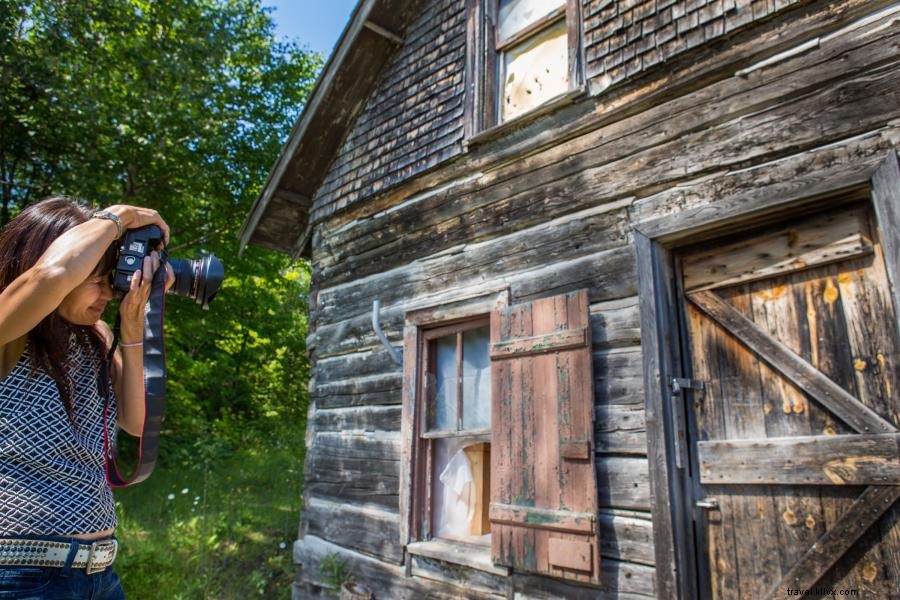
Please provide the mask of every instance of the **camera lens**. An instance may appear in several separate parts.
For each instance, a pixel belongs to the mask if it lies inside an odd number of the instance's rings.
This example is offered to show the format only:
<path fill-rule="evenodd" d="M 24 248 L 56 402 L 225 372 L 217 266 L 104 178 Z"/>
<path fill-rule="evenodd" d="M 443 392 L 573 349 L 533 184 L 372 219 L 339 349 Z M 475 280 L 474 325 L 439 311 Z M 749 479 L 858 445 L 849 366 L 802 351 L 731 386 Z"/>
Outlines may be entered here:
<path fill-rule="evenodd" d="M 175 281 L 170 291 L 174 294 L 192 299 L 206 309 L 217 293 L 224 278 L 224 266 L 212 253 L 210 256 L 194 260 L 169 258 L 168 261 L 174 270 Z"/>

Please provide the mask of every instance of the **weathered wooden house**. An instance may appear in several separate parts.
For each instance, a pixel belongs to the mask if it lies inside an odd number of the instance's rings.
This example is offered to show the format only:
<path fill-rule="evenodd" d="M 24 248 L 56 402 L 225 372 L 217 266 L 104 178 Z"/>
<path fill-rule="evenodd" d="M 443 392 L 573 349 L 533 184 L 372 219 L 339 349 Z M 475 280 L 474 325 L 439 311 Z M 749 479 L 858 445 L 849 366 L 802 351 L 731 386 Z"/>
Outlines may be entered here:
<path fill-rule="evenodd" d="M 869 0 L 361 0 L 241 232 L 242 241 L 311 259 L 310 351 L 313 367 L 295 597 L 317 597 L 327 581 L 322 560 L 340 556 L 353 578 L 380 598 L 789 598 L 794 590 L 856 590 L 865 598 L 897 598 L 900 587 L 900 327 L 900 172 L 895 148 L 900 138 L 900 3 Z"/>

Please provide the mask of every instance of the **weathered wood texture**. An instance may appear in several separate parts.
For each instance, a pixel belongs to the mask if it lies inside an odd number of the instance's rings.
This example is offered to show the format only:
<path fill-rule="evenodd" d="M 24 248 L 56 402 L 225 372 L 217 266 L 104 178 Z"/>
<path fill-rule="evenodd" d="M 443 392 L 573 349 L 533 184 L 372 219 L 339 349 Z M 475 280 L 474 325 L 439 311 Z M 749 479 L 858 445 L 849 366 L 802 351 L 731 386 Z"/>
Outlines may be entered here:
<path fill-rule="evenodd" d="M 878 598 L 895 592 L 900 569 L 895 552 L 900 538 L 900 508 L 893 506 L 900 489 L 890 485 L 898 482 L 897 426 L 900 422 L 895 391 L 900 379 L 897 338 L 880 245 L 867 254 L 846 256 L 842 262 L 811 267 L 800 264 L 792 270 L 710 290 L 686 293 L 694 376 L 709 383 L 701 402 L 695 402 L 702 492 L 719 500 L 720 509 L 709 513 L 706 532 L 713 598 L 788 597 L 788 588 L 860 589 Z M 807 239 L 829 213 L 796 220 L 790 224 L 799 239 Z M 758 257 L 761 270 L 772 261 L 782 262 L 793 250 L 772 244 L 773 255 Z M 843 207 L 830 210 L 833 222 L 852 222 L 859 209 Z M 771 230 L 742 235 L 747 243 L 770 236 Z M 752 582 L 775 582 L 761 588 Z"/>
<path fill-rule="evenodd" d="M 430 0 L 408 29 L 403 47 L 390 59 L 339 151 L 316 196 L 316 204 L 346 204 L 348 195 L 358 199 L 360 190 L 372 193 L 434 165 L 460 152 L 463 132 L 463 104 L 466 27 L 465 0 Z"/>
<path fill-rule="evenodd" d="M 463 96 L 466 53 L 466 2 L 462 0 L 429 1 L 418 20 L 411 25 L 404 44 L 382 72 L 375 92 L 371 94 L 341 147 L 314 201 L 317 213 L 326 216 L 459 155 L 463 149 L 464 103 Z M 766 21 L 810 0 L 785 0 L 775 3 L 728 0 L 700 0 L 664 3 L 660 7 L 655 0 L 644 0 L 622 4 L 600 0 L 584 0 L 581 13 L 585 77 L 592 93 L 598 95 L 627 80 L 635 80 L 678 62 L 697 63 L 708 55 L 703 51 L 718 39 L 751 29 L 752 24 Z M 766 51 L 762 43 L 756 51 Z M 810 38 L 816 29 L 808 28 Z"/>
<path fill-rule="evenodd" d="M 868 148 L 880 163 L 897 132 L 875 133 L 894 119 L 892 107 L 896 105 L 896 57 L 892 58 L 890 28 L 876 34 L 822 44 L 821 51 L 804 55 L 794 64 L 779 63 L 744 78 L 732 78 L 709 86 L 693 95 L 674 99 L 559 145 L 487 171 L 448 189 L 414 197 L 388 211 L 344 224 L 335 231 L 322 227 L 314 255 L 323 279 L 336 282 L 349 277 L 391 269 L 464 243 L 472 250 L 475 242 L 620 199 L 647 197 L 638 201 L 641 221 L 657 213 L 671 214 L 743 188 L 753 201 L 803 197 L 835 190 L 839 177 L 822 177 L 821 171 L 849 152 L 848 163 L 837 166 L 837 174 L 846 173 L 843 184 L 867 184 L 868 172 L 849 169 Z M 759 200 L 751 196 L 761 178 L 783 178 L 786 193 Z M 860 76 L 881 59 L 889 63 Z M 721 209 L 708 207 L 701 220 Z M 761 165 L 752 173 L 743 171 L 753 164 Z M 730 175 L 723 180 L 709 177 L 716 174 Z M 343 272 L 331 276 L 331 267 Z M 803 157 L 802 152 L 820 149 Z M 429 214 L 427 222 L 417 217 Z"/>
<path fill-rule="evenodd" d="M 493 560 L 518 572 L 539 573 L 572 581 L 600 583 L 600 561 L 597 521 L 597 480 L 593 456 L 594 413 L 591 347 L 587 290 L 497 309 L 491 313 L 491 393 L 493 430 L 491 460 L 491 539 Z M 585 452 L 576 454 L 576 445 Z"/>
<path fill-rule="evenodd" d="M 362 582 L 375 593 L 375 597 L 402 600 L 416 600 L 423 598 L 446 600 L 465 598 L 475 600 L 492 600 L 507 598 L 508 589 L 515 589 L 516 597 L 531 600 L 559 598 L 602 600 L 643 600 L 655 596 L 652 567 L 609 560 L 604 562 L 601 588 L 569 585 L 559 581 L 539 577 L 513 576 L 502 581 L 497 588 L 489 591 L 488 584 L 491 580 L 488 575 L 434 559 L 426 561 L 419 558 L 413 562 L 414 568 L 408 578 L 403 567 L 391 565 L 312 535 L 308 535 L 294 544 L 294 561 L 300 566 L 300 577 L 294 588 L 294 598 L 324 598 L 331 597 L 326 589 L 326 577 L 321 568 L 323 559 L 332 554 L 347 562 L 347 568 L 358 582 Z M 466 587 L 466 583 L 475 583 L 475 587 Z"/>
<path fill-rule="evenodd" d="M 666 490 L 651 491 L 648 442 L 654 462 L 662 458 L 660 415 L 645 413 L 645 372 L 632 225 L 656 238 L 680 227 L 688 231 L 740 214 L 771 209 L 845 189 L 862 189 L 889 148 L 900 141 L 898 32 L 890 16 L 822 40 L 818 47 L 745 75 L 715 77 L 704 87 L 613 112 L 597 107 L 600 122 L 556 145 L 533 146 L 515 136 L 469 156 L 465 172 L 451 163 L 411 180 L 412 194 L 373 194 L 363 187 L 357 193 L 371 201 L 319 223 L 314 234 L 313 275 L 317 291 L 309 346 L 316 361 L 306 507 L 303 517 L 306 532 L 359 552 L 385 597 L 411 597 L 427 573 L 444 573 L 432 580 L 437 598 L 448 583 L 437 581 L 451 568 L 419 562 L 418 575 L 407 579 L 390 564 L 402 559 L 398 518 L 400 424 L 396 421 L 402 399 L 403 375 L 371 331 L 371 300 L 381 300 L 383 326 L 395 348 L 402 348 L 406 312 L 508 289 L 515 304 L 587 287 L 590 300 L 597 479 L 602 564 L 620 569 L 613 575 L 601 574 L 607 594 L 622 598 L 669 593 L 653 575 L 657 544 L 669 534 L 650 526 L 650 510 L 667 510 Z M 812 540 L 853 500 L 847 495 L 809 503 L 801 492 L 776 497 L 778 510 L 814 514 L 813 529 L 779 526 L 782 535 Z M 773 413 L 788 405 L 810 421 L 808 433 L 845 433 L 841 422 L 808 412 L 809 401 L 793 387 L 778 386 L 768 370 L 759 379 L 770 397 L 782 396 Z M 590 597 L 588 591 L 570 590 L 555 581 L 513 576 L 513 584 L 522 597 Z M 766 417 L 779 436 L 793 435 L 796 431 L 777 415 Z M 877 385 L 871 377 L 858 375 L 867 404 Z M 788 31 L 789 23 L 766 20 L 767 31 Z M 825 23 L 823 3 L 813 3 L 818 27 Z M 646 380 L 659 387 L 659 361 Z M 858 306 L 858 321 L 868 327 L 866 306 Z M 452 186 L 429 188 L 430 181 L 446 183 L 453 172 Z M 831 3 L 837 13 L 856 2 Z M 863 339 L 865 332 L 841 333 Z M 341 528 L 344 513 L 353 523 Z M 567 122 L 549 122 L 565 130 Z"/>

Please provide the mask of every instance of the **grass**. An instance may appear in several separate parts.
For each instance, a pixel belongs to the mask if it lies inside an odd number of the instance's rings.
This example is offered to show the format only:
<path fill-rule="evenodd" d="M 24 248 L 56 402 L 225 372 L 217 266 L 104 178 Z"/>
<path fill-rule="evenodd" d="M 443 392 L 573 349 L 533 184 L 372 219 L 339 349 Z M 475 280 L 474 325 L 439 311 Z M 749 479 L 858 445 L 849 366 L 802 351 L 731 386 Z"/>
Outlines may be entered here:
<path fill-rule="evenodd" d="M 184 467 L 158 467 L 148 480 L 132 487 L 116 491 L 121 549 L 115 565 L 129 600 L 232 600 L 254 598 L 289 600 L 294 567 L 291 556 L 292 544 L 297 534 L 302 486 L 303 429 L 299 431 L 248 436 L 252 441 L 230 452 L 222 446 L 215 452 L 205 452 L 206 460 Z"/>

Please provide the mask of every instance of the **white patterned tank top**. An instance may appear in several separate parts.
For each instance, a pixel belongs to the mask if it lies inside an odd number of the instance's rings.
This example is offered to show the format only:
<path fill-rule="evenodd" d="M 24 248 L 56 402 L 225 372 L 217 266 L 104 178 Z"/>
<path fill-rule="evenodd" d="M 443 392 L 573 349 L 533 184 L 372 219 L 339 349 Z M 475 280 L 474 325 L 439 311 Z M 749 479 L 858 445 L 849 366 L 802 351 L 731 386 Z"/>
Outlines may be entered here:
<path fill-rule="evenodd" d="M 117 522 L 114 501 L 106 476 L 104 450 L 104 399 L 98 391 L 98 378 L 103 364 L 99 357 L 92 356 L 77 344 L 73 335 L 69 340 L 75 424 L 67 414 L 55 382 L 45 371 L 31 368 L 28 347 L 12 371 L 0 381 L 0 536 L 37 535 L 62 535 L 96 532 L 116 527 Z M 116 404 L 112 386 L 108 385 L 109 405 L 106 418 L 106 432 L 112 445 L 115 436 Z"/>

